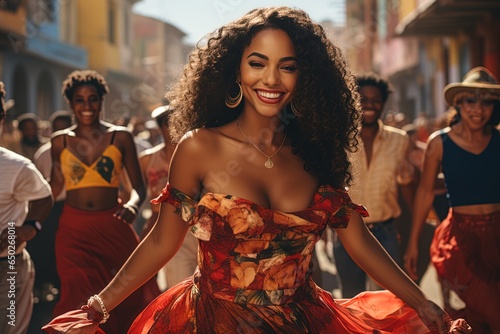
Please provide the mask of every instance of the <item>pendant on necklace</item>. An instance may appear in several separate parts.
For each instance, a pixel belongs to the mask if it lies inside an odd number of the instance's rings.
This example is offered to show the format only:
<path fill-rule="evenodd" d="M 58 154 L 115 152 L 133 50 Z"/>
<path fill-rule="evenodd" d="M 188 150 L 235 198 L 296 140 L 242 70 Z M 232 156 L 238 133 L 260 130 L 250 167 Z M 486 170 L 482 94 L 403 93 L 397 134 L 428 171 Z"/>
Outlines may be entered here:
<path fill-rule="evenodd" d="M 265 163 L 266 164 L 264 164 L 266 168 L 270 169 L 273 168 L 274 164 L 269 156 L 268 158 Z"/>

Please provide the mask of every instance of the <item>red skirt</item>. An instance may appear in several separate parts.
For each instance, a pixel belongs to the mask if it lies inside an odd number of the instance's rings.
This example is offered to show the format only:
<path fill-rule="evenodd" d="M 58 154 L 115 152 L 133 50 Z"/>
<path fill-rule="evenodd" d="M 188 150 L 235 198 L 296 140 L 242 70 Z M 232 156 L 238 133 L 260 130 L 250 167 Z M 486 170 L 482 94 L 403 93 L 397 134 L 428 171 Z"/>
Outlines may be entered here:
<path fill-rule="evenodd" d="M 102 290 L 112 279 L 139 243 L 139 239 L 132 226 L 112 217 L 118 207 L 103 211 L 84 211 L 65 205 L 60 220 L 55 242 L 57 270 L 60 277 L 61 285 L 60 299 L 54 310 L 54 316 L 76 309 L 87 303 L 88 298 Z M 107 333 L 125 333 L 134 319 L 147 304 L 160 294 L 155 278 L 153 278 L 131 295 L 114 310 L 111 317 L 102 327 Z"/>
<path fill-rule="evenodd" d="M 320 288 L 311 280 L 305 284 L 291 302 L 281 305 L 263 306 L 250 303 L 230 301 L 205 291 L 199 271 L 194 276 L 185 280 L 169 289 L 154 300 L 136 319 L 129 330 L 128 334 L 162 334 L 167 333 L 190 334 L 218 334 L 241 333 L 264 334 L 270 333 L 307 334 L 360 334 L 373 333 L 414 334 L 437 333 L 428 329 L 422 322 L 415 311 L 387 290 L 364 292 L 351 299 L 334 300 L 330 293 Z"/>
<path fill-rule="evenodd" d="M 443 283 L 457 293 L 466 305 L 467 317 L 475 333 L 481 333 L 481 328 L 488 326 L 500 330 L 500 211 L 486 215 L 474 215 L 460 214 L 450 210 L 448 217 L 437 227 L 431 246 L 431 259 Z"/>

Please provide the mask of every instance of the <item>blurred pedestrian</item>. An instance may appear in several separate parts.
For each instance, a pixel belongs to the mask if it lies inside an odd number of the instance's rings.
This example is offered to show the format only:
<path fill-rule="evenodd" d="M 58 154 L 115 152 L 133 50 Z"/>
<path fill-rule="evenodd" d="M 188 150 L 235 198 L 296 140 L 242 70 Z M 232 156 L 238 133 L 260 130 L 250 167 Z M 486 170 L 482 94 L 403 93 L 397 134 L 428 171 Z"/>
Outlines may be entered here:
<path fill-rule="evenodd" d="M 172 156 L 176 146 L 172 141 L 169 132 L 169 124 L 168 120 L 169 116 L 172 111 L 171 106 L 161 106 L 153 110 L 151 116 L 157 123 L 163 138 L 163 143 L 145 151 L 140 154 L 139 160 L 148 188 L 148 193 L 151 199 L 157 197 L 168 182 L 168 172 Z M 181 247 L 175 255 L 162 269 L 159 274 L 159 283 L 160 287 L 172 287 L 194 273 L 197 265 L 197 257 L 198 243 L 196 238 L 191 233 L 187 233 Z M 160 204 L 153 204 L 151 207 L 152 214 L 145 225 L 143 233 L 144 238 L 156 222 L 160 209 Z"/>
<path fill-rule="evenodd" d="M 43 223 L 44 229 L 40 231 L 35 239 L 27 245 L 27 250 L 29 251 L 37 269 L 36 273 L 34 289 L 35 302 L 33 314 L 30 324 L 30 329 L 37 329 L 52 316 L 52 310 L 59 296 L 60 287 L 60 283 L 56 268 L 55 245 L 55 237 L 66 194 L 64 188 L 54 200 L 54 204 L 49 214 Z M 33 162 L 46 180 L 50 181 L 52 167 L 51 146 L 51 142 L 49 141 L 38 149 L 33 158 Z M 50 129 L 51 133 L 56 132 L 69 127 L 73 124 L 73 116 L 71 112 L 66 110 L 58 110 L 51 114 L 49 118 Z"/>
<path fill-rule="evenodd" d="M 89 70 L 71 72 L 63 83 L 62 92 L 74 114 L 75 126 L 54 133 L 52 137 L 52 151 L 53 167 L 50 182 L 55 198 L 65 187 L 66 193 L 65 203 L 60 219 L 55 243 L 57 268 L 61 283 L 60 299 L 54 310 L 54 314 L 58 315 L 85 304 L 89 294 L 104 287 L 111 279 L 139 243 L 139 239 L 132 226 L 146 192 L 132 134 L 125 127 L 118 127 L 101 120 L 101 116 L 104 96 L 109 90 L 105 80 L 98 72 Z M 124 333 L 140 310 L 160 293 L 155 280 L 150 280 L 147 284 L 136 291 L 117 308 L 117 318 L 103 326 L 109 333 Z M 128 201 L 120 203 L 118 195 L 120 175 L 125 170 L 132 186 Z"/>
<path fill-rule="evenodd" d="M 148 141 L 149 135 L 145 125 L 144 117 L 140 116 L 132 116 L 129 121 L 127 126 L 134 138 L 135 146 L 136 144 L 137 153 L 139 154 L 144 151 L 153 147 L 153 145 Z"/>
<path fill-rule="evenodd" d="M 370 215 L 364 219 L 368 228 L 392 258 L 397 264 L 402 264 L 399 239 L 399 235 L 395 225 L 395 218 L 399 217 L 401 213 L 398 197 L 400 190 L 409 208 L 412 204 L 415 186 L 413 182 L 415 177 L 414 168 L 408 161 L 410 140 L 408 135 L 402 130 L 384 124 L 380 119 L 391 90 L 388 81 L 373 73 L 366 73 L 356 77 L 359 92 L 361 96 L 362 118 L 362 126 L 360 135 L 364 149 L 357 152 L 353 156 L 353 162 L 355 170 L 354 181 L 348 192 L 355 203 L 362 203 L 367 209 Z M 339 238 L 336 238 L 334 245 L 334 255 L 343 298 L 350 298 L 365 290 L 379 290 L 383 288 L 372 281 L 350 256 Z"/>
<path fill-rule="evenodd" d="M 34 155 L 39 148 L 43 145 L 48 142 L 48 139 L 40 135 L 40 130 L 38 125 L 39 121 L 39 117 L 33 113 L 25 113 L 20 115 L 17 119 L 18 124 L 17 127 L 21 137 L 19 141 L 14 143 L 10 149 L 17 153 L 22 155 L 33 161 Z"/>
<path fill-rule="evenodd" d="M 42 174 L 46 180 L 50 180 L 51 171 L 52 169 L 51 146 L 51 142 L 49 141 L 39 148 L 34 155 L 33 161 L 38 169 Z M 49 118 L 50 125 L 51 129 L 51 133 L 59 131 L 69 127 L 73 124 L 73 115 L 70 111 L 64 110 L 58 110 L 51 114 Z M 64 200 L 65 196 L 65 191 L 63 190 L 59 196 L 59 197 L 55 199 L 57 201 Z"/>
<path fill-rule="evenodd" d="M 49 185 L 30 160 L 18 154 L 0 146 L 0 169 L 1 173 L 0 192 L 0 326 L 0 332 L 4 334 L 22 334 L 27 333 L 33 305 L 33 297 L 32 293 L 35 274 L 34 265 L 26 248 L 26 244 L 33 239 L 42 228 L 41 222 L 46 218 L 52 206 L 53 201 Z M 5 90 L 3 82 L 0 82 L 0 133 L 1 131 L 6 109 L 4 102 Z"/>
<path fill-rule="evenodd" d="M 432 207 L 423 227 L 421 239 L 419 243 L 420 256 L 418 260 L 417 269 L 418 276 L 415 282 L 419 284 L 430 263 L 430 256 L 428 251 L 434 234 L 435 227 L 440 221 L 436 211 Z M 412 187 L 416 188 L 420 178 L 426 144 L 418 139 L 418 126 L 410 122 L 402 128 L 408 135 L 410 139 L 410 143 L 408 161 L 411 165 L 414 173 L 414 177 L 412 181 Z M 396 225 L 398 231 L 400 243 L 400 255 L 405 254 L 411 230 L 412 214 L 412 207 L 409 206 L 400 192 L 399 197 L 399 203 L 401 210 L 401 215 L 395 219 Z"/>
<path fill-rule="evenodd" d="M 406 268 L 412 277 L 416 279 L 416 266 L 421 230 L 433 201 L 435 180 L 439 172 L 443 171 L 450 208 L 448 217 L 437 227 L 431 247 L 431 259 L 443 283 L 458 294 L 465 303 L 467 319 L 474 328 L 474 333 L 500 333 L 500 153 L 500 135 L 496 127 L 500 120 L 500 84 L 490 71 L 483 67 L 477 67 L 470 70 L 460 82 L 449 84 L 444 89 L 444 94 L 447 104 L 455 108 L 456 112 L 450 126 L 434 133 L 429 138 L 425 156 L 424 166 L 415 201 L 412 232 L 406 254 Z"/>

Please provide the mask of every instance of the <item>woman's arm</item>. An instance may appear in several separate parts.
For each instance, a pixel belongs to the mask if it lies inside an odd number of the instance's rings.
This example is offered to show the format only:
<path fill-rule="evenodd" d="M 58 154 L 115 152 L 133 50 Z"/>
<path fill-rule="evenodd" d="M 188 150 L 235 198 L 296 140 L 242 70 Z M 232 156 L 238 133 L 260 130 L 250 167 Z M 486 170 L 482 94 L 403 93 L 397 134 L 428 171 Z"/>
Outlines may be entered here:
<path fill-rule="evenodd" d="M 335 230 L 342 243 L 354 261 L 371 277 L 378 283 L 385 288 L 391 291 L 401 299 L 412 307 L 417 308 L 426 302 L 427 298 L 414 282 L 405 274 L 393 260 L 368 229 L 364 223 L 362 217 L 354 211 L 347 228 L 343 229 L 339 228 Z"/>
<path fill-rule="evenodd" d="M 436 179 L 441 166 L 442 148 L 442 144 L 441 137 L 436 134 L 430 138 L 425 152 L 423 168 L 414 201 L 412 219 L 412 228 L 405 256 L 405 267 L 407 271 L 412 279 L 417 279 L 416 271 L 418 254 L 418 244 L 422 228 L 432 207 L 432 203 L 434 198 L 434 189 Z"/>
<path fill-rule="evenodd" d="M 127 297 L 146 282 L 160 270 L 175 254 L 181 246 L 189 225 L 174 213 L 175 209 L 171 204 L 163 203 L 160 209 L 160 214 L 157 221 L 150 232 L 131 255 L 111 282 L 99 295 L 104 303 L 108 312 L 113 309 Z M 97 310 L 101 310 L 100 305 L 94 301 L 93 305 Z"/>
<path fill-rule="evenodd" d="M 139 163 L 136 149 L 132 134 L 128 131 L 123 131 L 117 130 L 115 141 L 119 143 L 123 158 L 124 171 L 127 173 L 121 179 L 130 185 L 128 200 L 115 214 L 116 217 L 130 223 L 135 219 L 144 200 L 146 196 L 146 189 L 142 172 Z M 133 213 L 134 217 L 129 216 Z"/>
<path fill-rule="evenodd" d="M 103 301 L 108 311 L 113 309 L 124 299 L 152 277 L 167 262 L 172 258 L 181 246 L 189 227 L 188 223 L 184 221 L 174 212 L 175 208 L 170 204 L 162 202 L 158 219 L 152 228 L 111 282 L 99 295 Z M 190 138 L 180 142 L 173 156 L 170 169 L 169 182 L 176 188 L 192 198 L 197 198 L 201 188 L 201 177 L 202 173 L 199 169 L 204 164 L 193 164 L 192 161 L 196 161 L 198 144 L 194 143 Z M 98 311 L 102 308 L 94 300 L 93 305 Z"/>
<path fill-rule="evenodd" d="M 416 311 L 424 323 L 430 328 L 437 327 L 439 333 L 447 333 L 447 327 L 451 320 L 444 311 L 427 298 L 417 285 L 403 272 L 387 253 L 376 239 L 367 228 L 361 217 L 357 212 L 354 212 L 346 229 L 336 229 L 337 234 L 345 248 L 354 261 L 371 277 L 380 285 L 393 293 Z"/>

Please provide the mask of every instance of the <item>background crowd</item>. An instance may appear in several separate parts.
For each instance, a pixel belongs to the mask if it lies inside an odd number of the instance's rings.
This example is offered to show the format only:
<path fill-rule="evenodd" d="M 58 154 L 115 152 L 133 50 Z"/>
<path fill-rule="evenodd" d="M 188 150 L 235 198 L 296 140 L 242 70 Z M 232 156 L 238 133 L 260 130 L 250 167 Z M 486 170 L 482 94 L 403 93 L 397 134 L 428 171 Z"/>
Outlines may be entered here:
<path fill-rule="evenodd" d="M 151 198 L 160 193 L 167 180 L 169 160 L 175 147 L 171 142 L 168 126 L 168 116 L 171 110 L 168 106 L 160 106 L 151 112 L 151 118 L 135 117 L 128 119 L 121 118 L 107 121 L 117 126 L 125 126 L 133 136 L 137 155 L 147 188 L 147 198 Z M 56 269 L 55 238 L 65 200 L 66 191 L 63 187 L 55 199 L 54 205 L 45 222 L 44 227 L 27 246 L 36 268 L 33 292 L 34 296 L 34 310 L 30 325 L 30 332 L 34 333 L 52 317 L 54 307 L 60 298 L 61 283 Z M 52 161 L 50 153 L 50 142 L 51 134 L 69 127 L 74 124 L 73 111 L 59 110 L 54 112 L 48 120 L 41 119 L 35 114 L 24 114 L 19 118 L 4 124 L 4 130 L 0 136 L 0 145 L 24 156 L 32 161 L 47 181 L 51 179 Z M 408 163 L 406 175 L 411 177 L 405 184 L 409 190 L 412 199 L 417 186 L 428 137 L 434 132 L 447 126 L 451 116 L 448 114 L 436 119 L 423 114 L 412 120 L 405 118 L 404 114 L 384 108 L 384 103 L 390 93 L 390 83 L 372 73 L 364 76 L 362 80 L 372 80 L 371 85 L 376 87 L 382 85 L 383 92 L 373 122 L 381 122 L 385 125 L 398 129 L 409 142 L 399 161 L 396 155 L 389 154 L 389 159 L 394 159 L 401 163 Z M 377 290 L 381 288 L 358 267 L 363 279 L 360 283 L 350 278 L 358 276 L 349 269 L 342 267 L 342 257 L 335 243 L 340 244 L 335 234 L 328 231 L 325 235 L 326 243 L 319 243 L 328 247 L 316 250 L 330 263 L 323 262 L 321 267 L 315 262 L 314 276 L 320 285 L 331 291 L 338 297 L 351 297 L 365 290 Z M 435 228 L 447 216 L 449 207 L 442 174 L 439 174 L 436 184 L 434 202 L 424 225 L 419 246 L 419 255 L 415 280 L 418 284 L 427 270 L 430 259 L 428 252 Z M 196 239 L 188 233 L 184 246 L 172 261 L 158 273 L 157 283 L 162 291 L 176 284 L 195 271 L 196 265 Z M 391 217 L 392 251 L 391 256 L 402 266 L 407 243 L 410 236 L 412 214 L 411 209 L 412 203 L 405 198 L 401 189 L 393 189 L 392 196 L 396 195 L 400 209 Z M 158 216 L 158 206 L 150 204 L 148 199 L 139 208 L 138 214 L 132 225 L 138 235 L 144 237 Z M 436 281 L 440 286 L 444 307 L 450 314 L 463 315 L 463 310 L 455 310 L 450 304 L 450 288 Z M 130 180 L 125 176 L 120 182 L 120 196 L 125 199 L 130 188 Z M 363 159 L 359 157 L 350 157 L 359 164 L 363 163 Z M 373 198 L 385 199 L 385 194 Z M 374 223 L 367 222 L 372 230 Z M 355 184 L 361 185 L 362 181 L 358 180 Z M 361 199 L 360 203 L 367 203 Z M 397 178 L 397 173 L 392 177 Z"/>
<path fill-rule="evenodd" d="M 333 56 L 335 47 L 325 40 L 317 26 L 311 23 L 311 35 L 320 38 L 330 53 L 318 52 L 332 68 L 330 80 L 337 86 L 333 93 L 317 90 L 317 101 L 342 104 L 340 127 L 329 127 L 332 136 L 321 140 L 321 145 L 341 136 L 331 160 L 341 164 L 340 170 L 307 154 L 303 145 L 299 154 L 312 171 L 310 176 L 299 162 L 293 172 L 310 185 L 327 180 L 339 188 L 352 177 L 352 185 L 347 191 L 342 210 L 330 224 L 334 230 L 332 260 L 336 264 L 342 296 L 353 300 L 387 298 L 386 293 L 357 295 L 366 290 L 390 289 L 406 302 L 401 307 L 392 299 L 382 306 L 401 310 L 408 319 L 390 314 L 402 326 L 418 313 L 425 325 L 438 326 L 439 333 L 444 333 L 448 319 L 439 307 L 433 305 L 396 265 L 404 268 L 417 284 L 431 259 L 418 254 L 431 252 L 432 261 L 438 270 L 447 311 L 457 316 L 446 302 L 448 289 L 454 290 L 466 303 L 462 314 L 479 333 L 495 333 L 499 324 L 495 316 L 498 307 L 498 248 L 494 241 L 498 233 L 499 196 L 490 183 L 462 182 L 467 173 L 479 173 L 486 162 L 490 177 L 499 165 L 498 117 L 500 84 L 486 68 L 474 68 L 458 83 L 444 87 L 446 101 L 450 107 L 449 119 L 433 120 L 423 115 L 409 122 L 398 113 L 382 113 L 390 91 L 390 83 L 374 74 L 360 75 L 354 78 L 349 75 L 341 56 Z M 167 308 L 178 299 L 186 302 L 183 307 L 207 307 L 215 313 L 228 311 L 233 316 L 228 323 L 241 317 L 250 322 L 251 300 L 240 311 L 222 310 L 207 299 L 193 300 L 187 291 L 194 289 L 193 282 L 181 280 L 194 272 L 197 263 L 211 270 L 218 259 L 210 258 L 210 236 L 205 240 L 196 263 L 197 247 L 191 242 L 161 243 L 168 255 L 155 254 L 153 244 L 186 234 L 188 226 L 181 223 L 187 212 L 195 209 L 194 195 L 199 196 L 201 188 L 185 193 L 170 185 L 160 190 L 169 173 L 169 165 L 182 129 L 205 123 L 193 116 L 192 104 L 185 96 L 152 111 L 151 119 L 101 120 L 103 98 L 108 92 L 107 83 L 99 73 L 89 70 L 72 72 L 63 83 L 63 92 L 71 112 L 57 111 L 49 121 L 39 120 L 36 114 L 23 114 L 2 132 L 1 145 L 24 157 L 23 164 L 40 168 L 33 175 L 38 178 L 40 198 L 45 198 L 47 186 L 41 174 L 49 181 L 57 205 L 31 220 L 29 215 L 37 209 L 29 205 L 28 217 L 17 233 L 28 241 L 43 234 L 41 226 L 53 224 L 45 236 L 48 243 L 55 245 L 54 254 L 35 261 L 35 266 L 51 268 L 53 275 L 38 276 L 34 291 L 40 300 L 57 301 L 53 315 L 60 315 L 80 307 L 86 296 L 91 296 L 76 317 L 88 317 L 93 326 L 103 322 L 102 328 L 111 333 L 125 331 L 143 308 L 160 293 L 158 283 L 165 278 L 162 290 L 181 283 L 143 311 L 133 326 L 150 326 L 159 308 Z M 224 104 L 239 113 L 212 115 L 222 94 L 211 97 L 213 104 L 205 103 L 200 75 L 187 76 L 177 85 L 177 90 L 193 94 L 194 102 L 207 116 L 227 138 L 242 137 L 267 159 L 264 166 L 272 170 L 276 161 L 293 161 L 292 148 L 303 128 L 318 131 L 312 123 L 295 121 L 288 131 L 275 131 L 269 147 L 277 147 L 273 155 L 267 155 L 245 135 L 240 119 L 247 128 L 258 128 L 287 108 L 300 120 L 305 114 L 304 102 L 287 95 L 270 116 L 262 117 L 260 107 L 254 107 L 249 81 L 259 78 L 265 86 L 290 86 L 293 93 L 297 83 L 295 57 L 289 56 L 304 47 L 286 29 L 302 31 L 299 25 L 283 25 L 278 18 L 274 26 L 244 34 L 231 26 L 225 28 L 248 39 L 241 50 L 268 62 L 291 62 L 277 74 L 269 70 L 258 72 L 253 61 L 247 69 L 242 61 L 238 71 L 231 73 L 231 62 L 227 63 L 229 76 L 219 79 L 229 92 Z M 177 175 L 189 174 L 190 178 L 174 178 L 174 184 L 184 184 L 184 189 L 199 183 L 197 170 L 219 159 L 207 154 L 198 167 L 176 163 Z M 265 319 L 281 317 L 293 328 L 298 323 L 295 317 L 288 319 L 280 296 L 269 295 L 257 302 L 278 302 L 276 309 L 265 307 Z M 185 247 L 184 265 L 173 261 L 176 277 L 172 276 L 172 268 L 163 271 L 164 278 L 147 276 L 163 261 Z M 221 139 L 208 129 L 194 135 L 196 142 L 179 154 L 187 162 L 195 149 Z M 307 298 L 321 292 L 312 284 L 297 292 L 298 303 L 311 303 L 326 314 L 326 305 Z M 280 8 L 263 10 L 262 16 L 289 13 L 298 21 L 309 19 L 302 12 Z M 356 98 L 335 99 L 341 90 L 360 97 L 361 128 L 355 126 L 358 105 L 351 104 Z M 365 326 L 366 322 L 347 315 L 332 326 Z M 349 135 L 358 135 L 361 146 L 349 160 L 345 155 L 351 144 Z M 313 108 L 316 113 L 323 112 L 333 125 L 340 121 L 327 112 L 340 105 L 323 107 Z M 154 204 L 168 203 L 167 209 L 151 209 L 145 200 L 159 195 Z M 205 289 L 217 289 L 205 281 L 199 267 L 194 276 Z M 226 186 L 209 184 L 215 202 Z M 44 244 L 31 243 L 29 251 L 45 253 Z M 203 72 L 204 62 L 195 63 L 193 55 L 191 70 Z M 211 316 L 199 316 L 200 326 L 210 326 Z M 470 169 L 460 174 L 456 162 L 467 162 Z M 277 165 L 284 183 L 293 176 Z M 274 100 L 277 93 L 258 93 L 263 100 Z M 365 204 L 372 217 L 362 221 L 360 215 L 367 216 L 364 208 L 353 203 Z M 230 86 L 235 82 L 240 89 L 235 98 L 231 95 Z M 308 314 L 302 314 L 304 328 L 319 324 L 306 320 Z M 466 323 L 459 322 L 455 331 L 466 333 Z M 303 86 L 298 83 L 296 94 L 306 99 Z M 168 120 L 177 118 L 181 123 L 168 129 Z M 115 317 L 108 322 L 107 306 L 114 310 Z M 231 150 L 221 150 L 216 152 L 226 160 Z M 445 192 L 449 208 L 437 200 Z M 329 191 L 320 187 L 313 201 Z M 269 47 L 269 40 L 282 45 L 279 49 Z M 240 256 L 237 266 L 251 261 Z M 132 267 L 130 278 L 121 265 Z M 272 183 L 280 180 L 262 177 L 262 181 Z M 164 314 L 163 323 L 155 326 L 170 326 Z M 189 325 L 189 319 L 178 323 L 183 328 Z M 323 229 L 310 234 L 319 239 Z M 329 305 L 343 311 L 342 303 Z M 218 41 L 226 42 L 222 29 Z M 311 253 L 301 253 L 307 263 Z M 175 225 L 166 225 L 165 214 Z M 272 320 L 267 326 L 273 328 L 279 323 Z M 185 89 L 191 84 L 198 85 L 196 90 Z M 499 177 L 492 177 L 493 186 L 500 181 Z M 313 143 L 315 135 L 302 144 Z M 495 302 L 483 303 L 493 295 Z M 171 117 L 177 106 L 182 109 Z M 323 326 L 331 326 L 329 317 Z M 323 294 L 322 303 L 330 302 Z M 348 220 L 353 227 L 346 231 Z M 483 257 L 471 256 L 478 251 Z M 201 60 L 204 51 L 197 50 Z M 104 288 L 100 295 L 91 295 Z M 333 152 L 323 152 L 328 158 Z"/>

